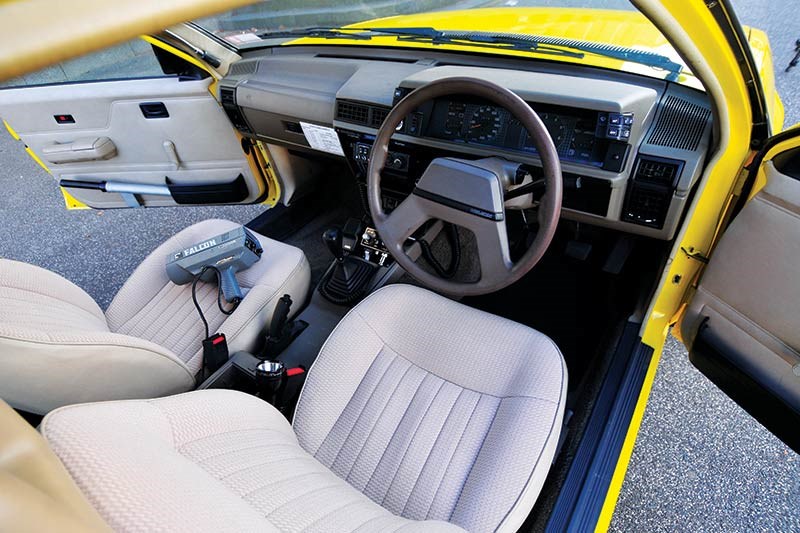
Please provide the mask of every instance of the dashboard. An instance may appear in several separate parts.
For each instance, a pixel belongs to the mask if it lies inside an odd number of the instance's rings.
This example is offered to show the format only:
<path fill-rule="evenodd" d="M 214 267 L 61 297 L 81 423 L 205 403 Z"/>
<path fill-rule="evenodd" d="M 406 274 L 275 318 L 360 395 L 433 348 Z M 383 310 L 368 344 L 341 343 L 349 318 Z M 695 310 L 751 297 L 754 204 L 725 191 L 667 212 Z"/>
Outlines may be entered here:
<path fill-rule="evenodd" d="M 661 239 L 673 238 L 693 187 L 700 178 L 711 140 L 712 124 L 710 105 L 704 93 L 666 81 L 581 66 L 507 58 L 493 59 L 490 67 L 482 57 L 432 51 L 339 49 L 335 47 L 292 47 L 264 50 L 237 62 L 220 82 L 220 101 L 234 125 L 243 135 L 265 142 L 287 195 L 302 178 L 308 161 L 334 157 L 345 161 L 363 188 L 370 151 L 377 132 L 393 105 L 416 88 L 436 80 L 457 75 L 489 79 L 515 92 L 537 112 L 554 141 L 561 161 L 564 183 L 562 217 Z M 505 109 L 471 96 L 454 95 L 427 102 L 403 119 L 393 137 L 383 177 L 384 208 L 390 209 L 409 194 L 429 163 L 436 157 L 480 158 L 497 156 L 518 163 L 521 178 L 541 176 L 541 161 L 525 129 Z"/>

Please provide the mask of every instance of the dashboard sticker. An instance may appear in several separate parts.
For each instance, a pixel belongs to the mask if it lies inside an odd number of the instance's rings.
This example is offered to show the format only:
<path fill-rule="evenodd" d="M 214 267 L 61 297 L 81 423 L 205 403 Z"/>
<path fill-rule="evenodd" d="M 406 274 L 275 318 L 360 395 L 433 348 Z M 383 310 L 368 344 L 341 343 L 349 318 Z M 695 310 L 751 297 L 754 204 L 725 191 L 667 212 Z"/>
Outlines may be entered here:
<path fill-rule="evenodd" d="M 310 147 L 314 149 L 341 156 L 345 156 L 337 134 L 333 128 L 308 123 L 304 122 L 300 122 L 303 132 Z"/>

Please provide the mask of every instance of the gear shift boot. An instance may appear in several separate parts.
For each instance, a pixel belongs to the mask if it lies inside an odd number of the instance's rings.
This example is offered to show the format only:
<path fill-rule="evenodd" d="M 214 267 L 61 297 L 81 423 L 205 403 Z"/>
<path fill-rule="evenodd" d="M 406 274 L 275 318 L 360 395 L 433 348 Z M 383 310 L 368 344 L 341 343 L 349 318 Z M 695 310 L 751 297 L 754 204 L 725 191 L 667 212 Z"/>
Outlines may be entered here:
<path fill-rule="evenodd" d="M 353 256 L 345 255 L 342 245 L 343 239 L 342 231 L 337 228 L 333 228 L 324 232 L 323 240 L 331 252 L 335 259 L 334 263 L 324 275 L 319 286 L 319 292 L 332 303 L 340 305 L 349 305 L 358 301 L 361 297 L 376 268 L 373 264 Z"/>

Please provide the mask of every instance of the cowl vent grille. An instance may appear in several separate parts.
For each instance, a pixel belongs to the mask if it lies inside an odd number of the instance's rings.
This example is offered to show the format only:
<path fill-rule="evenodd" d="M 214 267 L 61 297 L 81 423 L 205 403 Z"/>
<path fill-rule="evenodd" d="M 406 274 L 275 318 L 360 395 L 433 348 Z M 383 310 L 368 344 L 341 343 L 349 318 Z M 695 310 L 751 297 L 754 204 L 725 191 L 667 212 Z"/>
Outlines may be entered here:
<path fill-rule="evenodd" d="M 389 113 L 390 109 L 386 107 L 370 105 L 356 102 L 344 101 L 337 101 L 336 119 L 341 121 L 368 126 L 374 128 L 379 128 Z"/>
<path fill-rule="evenodd" d="M 650 144 L 692 151 L 696 150 L 702 138 L 711 110 L 674 96 L 668 96 L 655 125 L 647 141 Z"/>

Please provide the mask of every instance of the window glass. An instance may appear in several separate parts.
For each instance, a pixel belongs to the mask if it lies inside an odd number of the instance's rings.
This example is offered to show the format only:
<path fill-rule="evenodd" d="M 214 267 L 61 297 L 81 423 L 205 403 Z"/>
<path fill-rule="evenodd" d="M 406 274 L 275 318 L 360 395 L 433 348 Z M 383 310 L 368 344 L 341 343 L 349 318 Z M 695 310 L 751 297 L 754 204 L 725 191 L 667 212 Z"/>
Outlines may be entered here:
<path fill-rule="evenodd" d="M 138 38 L 126 43 L 66 61 L 24 76 L 4 81 L 1 85 L 5 87 L 74 82 L 101 81 L 105 80 L 165 76 L 149 43 Z"/>

